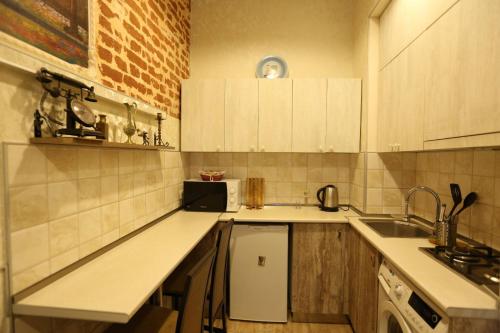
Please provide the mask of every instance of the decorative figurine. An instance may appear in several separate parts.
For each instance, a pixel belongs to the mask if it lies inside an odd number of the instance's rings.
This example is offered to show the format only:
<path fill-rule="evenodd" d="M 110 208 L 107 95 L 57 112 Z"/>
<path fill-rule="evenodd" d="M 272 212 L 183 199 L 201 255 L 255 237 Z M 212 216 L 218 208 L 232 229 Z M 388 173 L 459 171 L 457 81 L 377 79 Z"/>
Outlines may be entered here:
<path fill-rule="evenodd" d="M 157 113 L 156 118 L 156 119 L 158 123 L 158 134 L 154 133 L 154 145 L 157 146 L 161 146 L 167 149 L 175 149 L 175 147 L 169 146 L 171 145 L 167 142 L 163 142 L 162 138 L 162 134 L 161 132 L 162 128 L 161 125 L 163 120 L 165 120 L 162 115 L 162 113 Z"/>
<path fill-rule="evenodd" d="M 128 121 L 126 126 L 123 127 L 123 132 L 127 135 L 128 139 L 127 139 L 126 143 L 131 144 L 135 144 L 132 140 L 133 135 L 136 133 L 137 126 L 136 125 L 134 117 L 136 113 L 137 108 L 137 104 L 134 102 L 130 104 L 127 101 L 123 104 L 126 106 L 127 110 L 127 117 Z"/>
<path fill-rule="evenodd" d="M 99 114 L 99 122 L 96 123 L 96 130 L 102 133 L 102 137 L 100 137 L 104 140 L 108 140 L 109 130 L 109 124 L 108 126 L 106 115 L 102 114 Z"/>
<path fill-rule="evenodd" d="M 38 138 L 42 137 L 42 125 L 44 120 L 43 119 L 39 111 L 40 110 L 36 110 L 34 114 L 34 123 L 33 121 L 34 127 L 34 137 Z"/>
<path fill-rule="evenodd" d="M 143 138 L 143 145 L 148 146 L 150 145 L 148 132 L 143 130 L 143 131 L 138 130 L 138 136 Z"/>

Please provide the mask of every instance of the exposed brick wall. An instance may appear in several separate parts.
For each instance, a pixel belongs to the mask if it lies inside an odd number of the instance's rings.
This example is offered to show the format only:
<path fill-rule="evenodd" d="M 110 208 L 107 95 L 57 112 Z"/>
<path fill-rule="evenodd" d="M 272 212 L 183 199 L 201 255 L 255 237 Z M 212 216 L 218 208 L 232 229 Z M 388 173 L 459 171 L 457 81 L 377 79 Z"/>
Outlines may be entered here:
<path fill-rule="evenodd" d="M 179 118 L 180 112 L 180 80 L 189 77 L 190 14 L 190 0 L 97 0 L 96 40 L 97 62 L 101 82 L 107 86 L 144 101 L 165 111 L 173 117 Z"/>

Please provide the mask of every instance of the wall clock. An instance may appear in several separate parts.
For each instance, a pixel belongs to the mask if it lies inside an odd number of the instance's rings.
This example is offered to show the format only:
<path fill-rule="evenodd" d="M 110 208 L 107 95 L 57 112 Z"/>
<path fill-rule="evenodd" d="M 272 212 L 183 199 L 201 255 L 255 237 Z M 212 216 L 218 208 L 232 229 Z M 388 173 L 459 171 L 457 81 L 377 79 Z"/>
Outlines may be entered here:
<path fill-rule="evenodd" d="M 275 79 L 276 78 L 286 78 L 288 75 L 288 67 L 286 62 L 283 58 L 276 56 L 267 56 L 261 59 L 257 65 L 256 73 L 256 77 L 259 78 Z"/>

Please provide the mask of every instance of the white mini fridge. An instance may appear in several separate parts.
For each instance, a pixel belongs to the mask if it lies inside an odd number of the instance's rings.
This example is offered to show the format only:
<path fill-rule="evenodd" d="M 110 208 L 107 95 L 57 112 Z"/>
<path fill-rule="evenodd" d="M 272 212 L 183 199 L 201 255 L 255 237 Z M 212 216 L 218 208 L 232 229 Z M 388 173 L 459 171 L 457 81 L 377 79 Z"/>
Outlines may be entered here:
<path fill-rule="evenodd" d="M 287 322 L 288 259 L 288 225 L 265 225 L 259 224 L 237 224 L 233 227 L 230 246 L 230 261 L 229 314 L 230 319 L 266 322 Z"/>

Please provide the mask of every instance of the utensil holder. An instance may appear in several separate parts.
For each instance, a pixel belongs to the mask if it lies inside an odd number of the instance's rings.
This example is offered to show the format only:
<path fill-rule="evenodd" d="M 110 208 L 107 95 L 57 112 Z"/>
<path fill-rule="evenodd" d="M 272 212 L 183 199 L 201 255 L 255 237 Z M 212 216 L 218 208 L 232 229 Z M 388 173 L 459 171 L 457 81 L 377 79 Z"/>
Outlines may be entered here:
<path fill-rule="evenodd" d="M 457 232 L 457 228 L 458 220 L 456 215 L 446 218 L 442 221 L 437 221 L 435 224 L 435 233 L 436 241 L 437 245 L 441 246 L 452 247 L 456 245 Z"/>

